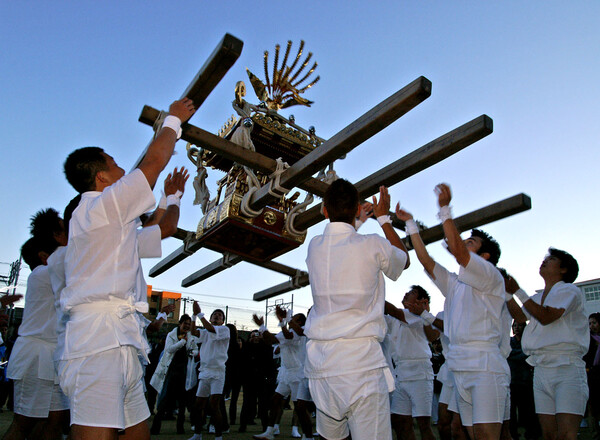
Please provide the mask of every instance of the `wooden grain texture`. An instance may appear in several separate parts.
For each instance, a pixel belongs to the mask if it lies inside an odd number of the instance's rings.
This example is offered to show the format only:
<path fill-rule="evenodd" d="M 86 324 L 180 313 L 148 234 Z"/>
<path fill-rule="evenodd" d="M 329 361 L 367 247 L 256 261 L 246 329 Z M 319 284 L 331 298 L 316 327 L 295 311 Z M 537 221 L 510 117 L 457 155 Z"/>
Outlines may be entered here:
<path fill-rule="evenodd" d="M 280 183 L 283 188 L 294 188 L 302 182 L 356 147 L 382 130 L 422 102 L 431 95 L 431 83 L 426 77 L 420 77 L 373 108 L 291 166 L 281 175 Z M 268 187 L 264 186 L 254 193 L 250 201 L 250 207 L 255 210 L 264 207 L 276 198 L 268 192 Z"/>
<path fill-rule="evenodd" d="M 445 159 L 493 132 L 493 120 L 486 115 L 482 115 L 463 125 L 443 135 L 415 150 L 389 165 L 365 178 L 355 184 L 361 199 L 368 198 L 377 193 L 381 184 L 390 187 Z M 306 229 L 323 220 L 323 216 L 320 212 L 320 206 L 314 206 L 298 216 L 296 220 L 295 227 L 302 229 Z"/>

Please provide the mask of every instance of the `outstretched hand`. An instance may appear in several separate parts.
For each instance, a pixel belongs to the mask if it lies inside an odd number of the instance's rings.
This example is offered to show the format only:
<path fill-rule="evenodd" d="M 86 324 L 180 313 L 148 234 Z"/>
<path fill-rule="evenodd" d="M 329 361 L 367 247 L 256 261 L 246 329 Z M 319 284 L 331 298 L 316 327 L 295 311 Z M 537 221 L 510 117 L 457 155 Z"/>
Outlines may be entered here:
<path fill-rule="evenodd" d="M 24 296 L 20 294 L 15 294 L 13 295 L 5 295 L 1 297 L 0 298 L 0 303 L 2 307 L 5 307 L 18 301 Z"/>
<path fill-rule="evenodd" d="M 197 301 L 194 301 L 193 304 L 193 314 L 196 315 L 200 314 L 201 313 L 201 309 Z"/>
<path fill-rule="evenodd" d="M 362 223 L 366 222 L 368 218 L 373 216 L 373 204 L 369 202 L 365 202 L 361 204 L 361 208 L 360 213 L 358 218 Z"/>
<path fill-rule="evenodd" d="M 506 293 L 507 292 L 511 294 L 514 294 L 520 287 L 518 283 L 512 276 L 508 274 L 504 279 Z"/>
<path fill-rule="evenodd" d="M 287 314 L 286 310 L 285 310 L 278 305 L 277 304 L 275 311 L 276 315 L 280 322 L 287 318 Z"/>
<path fill-rule="evenodd" d="M 169 110 L 169 114 L 175 116 L 180 119 L 182 123 L 187 122 L 191 117 L 195 113 L 196 109 L 192 100 L 186 97 L 180 100 L 174 101 L 170 106 Z"/>
<path fill-rule="evenodd" d="M 373 196 L 373 213 L 376 218 L 385 215 L 389 215 L 390 205 L 390 196 L 388 190 L 385 186 L 380 186 L 379 191 L 379 200 L 377 200 L 376 196 Z"/>
<path fill-rule="evenodd" d="M 449 185 L 445 183 L 440 183 L 435 187 L 434 191 L 438 197 L 438 203 L 439 207 L 448 206 L 452 198 L 452 194 Z"/>
<path fill-rule="evenodd" d="M 260 327 L 260 326 L 264 325 L 264 318 L 259 316 L 255 314 L 253 314 L 253 319 L 254 323 Z"/>
<path fill-rule="evenodd" d="M 167 314 L 167 315 L 171 313 L 175 310 L 175 305 L 173 304 L 169 304 L 162 307 L 161 312 L 163 312 Z"/>
<path fill-rule="evenodd" d="M 182 193 L 184 193 L 186 183 L 189 177 L 188 169 L 181 167 L 178 171 L 176 166 L 174 170 L 171 174 L 170 172 L 164 182 L 164 191 L 166 196 L 173 194 L 175 194 L 178 190 Z"/>
<path fill-rule="evenodd" d="M 405 222 L 413 219 L 413 215 L 405 210 L 401 209 L 400 204 L 401 203 L 397 203 L 395 210 L 396 217 L 400 220 L 404 221 Z"/>

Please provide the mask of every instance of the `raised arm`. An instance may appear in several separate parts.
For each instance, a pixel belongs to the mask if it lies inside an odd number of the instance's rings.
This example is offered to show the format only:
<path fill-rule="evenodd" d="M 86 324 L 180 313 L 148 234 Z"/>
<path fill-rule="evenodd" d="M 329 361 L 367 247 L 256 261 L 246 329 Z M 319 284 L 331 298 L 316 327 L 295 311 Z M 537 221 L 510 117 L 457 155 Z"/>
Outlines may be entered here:
<path fill-rule="evenodd" d="M 470 260 L 470 254 L 465 244 L 461 238 L 458 230 L 450 214 L 450 206 L 449 206 L 452 196 L 450 188 L 447 184 L 443 183 L 436 186 L 435 191 L 438 196 L 438 204 L 440 208 L 440 212 L 439 214 L 448 246 L 449 251 L 453 254 L 458 263 L 463 267 L 466 267 Z"/>
<path fill-rule="evenodd" d="M 385 300 L 384 313 L 397 319 L 401 321 L 402 322 L 407 323 L 404 313 L 402 309 L 399 309 L 394 305 L 386 301 Z"/>
<path fill-rule="evenodd" d="M 278 305 L 276 307 L 276 315 L 278 319 L 280 324 L 279 325 L 286 340 L 287 339 L 293 339 L 293 333 L 288 329 L 287 324 L 287 311 L 283 309 Z"/>
<path fill-rule="evenodd" d="M 185 190 L 185 185 L 189 177 L 188 170 L 183 167 L 181 167 L 178 171 L 176 167 L 173 172 L 169 174 L 165 180 L 164 187 L 166 198 L 166 209 L 158 224 L 161 230 L 161 238 L 171 237 L 177 230 L 177 226 L 180 214 L 180 200 Z"/>
<path fill-rule="evenodd" d="M 166 321 L 168 314 L 173 312 L 175 308 L 175 304 L 168 304 L 162 308 L 160 313 L 159 313 L 154 321 L 149 324 L 146 328 L 146 334 L 157 333 Z"/>
<path fill-rule="evenodd" d="M 403 220 L 406 225 L 406 232 L 410 237 L 415 251 L 420 262 L 426 271 L 432 276 L 435 265 L 435 261 L 429 255 L 419 233 L 419 229 L 416 223 L 414 222 L 412 214 L 400 208 L 400 204 L 397 204 L 395 212 L 398 219 Z"/>
<path fill-rule="evenodd" d="M 196 303 L 198 302 L 194 302 L 194 305 L 197 305 L 198 307 L 194 309 L 194 314 L 198 316 L 200 319 L 204 328 L 208 331 L 212 333 L 216 333 L 215 327 L 207 320 L 202 312 L 200 306 Z M 195 313 L 197 309 L 198 313 Z"/>
<path fill-rule="evenodd" d="M 163 126 L 155 138 L 150 144 L 144 157 L 138 167 L 144 174 L 151 188 L 153 188 L 160 174 L 168 163 L 173 153 L 178 134 L 174 129 L 179 127 Z M 180 124 L 186 122 L 195 112 L 193 101 L 187 98 L 184 98 L 172 103 L 169 110 L 169 115 L 176 117 Z M 178 125 L 175 121 L 174 125 Z"/>
<path fill-rule="evenodd" d="M 564 314 L 565 310 L 564 308 L 556 308 L 539 304 L 532 300 L 519 286 L 515 278 L 509 277 L 510 279 L 506 284 L 506 291 L 511 294 L 515 294 L 523 304 L 523 306 L 527 311 L 530 314 L 543 325 L 548 325 L 560 318 Z"/>
<path fill-rule="evenodd" d="M 271 344 L 275 344 L 279 342 L 275 336 L 276 335 L 274 335 L 268 331 L 264 325 L 264 318 L 259 316 L 255 314 L 253 314 L 253 320 L 255 324 L 259 326 L 259 331 L 262 335 L 264 340 L 268 343 Z"/>
<path fill-rule="evenodd" d="M 380 218 L 389 219 L 388 215 L 390 208 L 390 197 L 387 188 L 384 186 L 380 186 L 379 200 L 373 195 L 373 213 L 379 222 Z M 403 242 L 399 237 L 392 225 L 388 220 L 387 222 L 380 223 L 383 231 L 386 238 L 392 245 L 405 252 L 407 256 L 406 263 L 404 269 L 408 268 L 410 265 L 410 259 L 408 255 L 408 252 Z"/>

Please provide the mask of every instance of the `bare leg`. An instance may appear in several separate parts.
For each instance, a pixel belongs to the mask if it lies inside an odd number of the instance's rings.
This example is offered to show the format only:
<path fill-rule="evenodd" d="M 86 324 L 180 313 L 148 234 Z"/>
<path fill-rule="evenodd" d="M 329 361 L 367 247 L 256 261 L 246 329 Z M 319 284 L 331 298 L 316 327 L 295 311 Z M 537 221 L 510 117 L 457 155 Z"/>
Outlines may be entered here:
<path fill-rule="evenodd" d="M 28 417 L 18 414 L 14 414 L 12 422 L 3 437 L 3 440 L 25 440 L 36 426 L 40 424 L 46 420 Z"/>
<path fill-rule="evenodd" d="M 573 414 L 563 413 L 556 414 L 556 418 L 558 429 L 558 440 L 577 440 L 577 433 L 583 416 Z"/>
<path fill-rule="evenodd" d="M 302 400 L 298 400 L 294 403 L 294 407 L 301 427 L 303 432 L 306 437 L 312 438 L 313 432 L 312 420 L 308 411 L 307 406 L 308 402 Z"/>
<path fill-rule="evenodd" d="M 500 438 L 502 427 L 502 423 L 480 423 L 473 425 L 473 432 L 475 440 L 499 440 Z"/>
<path fill-rule="evenodd" d="M 415 433 L 413 427 L 413 420 L 411 416 L 395 414 L 391 414 L 391 423 L 392 427 L 396 434 L 398 440 L 416 440 Z"/>
<path fill-rule="evenodd" d="M 440 439 L 443 440 L 452 440 L 451 432 L 452 412 L 448 411 L 448 405 L 444 403 L 439 403 L 438 408 L 438 422 L 437 427 Z"/>
<path fill-rule="evenodd" d="M 94 427 L 79 425 L 71 425 L 71 440 L 117 440 L 118 436 L 117 429 L 113 428 L 106 428 Z"/>
<path fill-rule="evenodd" d="M 421 435 L 421 440 L 436 440 L 431 426 L 431 417 L 423 417 L 416 417 L 417 424 Z"/>
<path fill-rule="evenodd" d="M 210 396 L 209 401 L 212 411 L 212 416 L 213 424 L 215 428 L 215 434 L 217 437 L 222 435 L 223 425 L 223 415 L 221 412 L 221 403 L 223 400 L 223 394 L 215 394 Z"/>
<path fill-rule="evenodd" d="M 123 435 L 117 437 L 120 440 L 150 440 L 150 432 L 147 419 L 137 424 L 126 429 Z"/>
<path fill-rule="evenodd" d="M 469 429 L 467 427 L 463 427 L 461 418 L 458 413 L 450 412 L 452 415 L 451 429 L 452 439 L 455 440 L 465 440 L 469 437 L 473 438 L 472 426 L 469 433 Z"/>

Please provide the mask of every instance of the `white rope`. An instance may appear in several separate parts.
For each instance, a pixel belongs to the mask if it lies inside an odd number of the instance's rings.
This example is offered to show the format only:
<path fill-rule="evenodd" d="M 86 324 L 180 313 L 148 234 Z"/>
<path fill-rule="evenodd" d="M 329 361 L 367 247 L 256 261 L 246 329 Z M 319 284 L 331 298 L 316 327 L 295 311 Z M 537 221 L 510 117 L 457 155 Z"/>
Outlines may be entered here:
<path fill-rule="evenodd" d="M 301 236 L 305 234 L 307 230 L 299 230 L 294 227 L 294 222 L 297 215 L 305 211 L 308 206 L 314 201 L 314 197 L 311 193 L 307 193 L 305 199 L 302 203 L 295 206 L 287 215 L 286 220 L 285 226 L 288 232 L 292 235 L 297 236 Z"/>
<path fill-rule="evenodd" d="M 285 161 L 284 163 L 281 157 L 280 157 L 276 159 L 276 170 L 268 177 L 271 179 L 269 183 L 268 193 L 274 197 L 278 198 L 283 196 L 290 192 L 290 189 L 283 188 L 280 184 L 280 179 L 281 175 L 289 166 Z"/>

